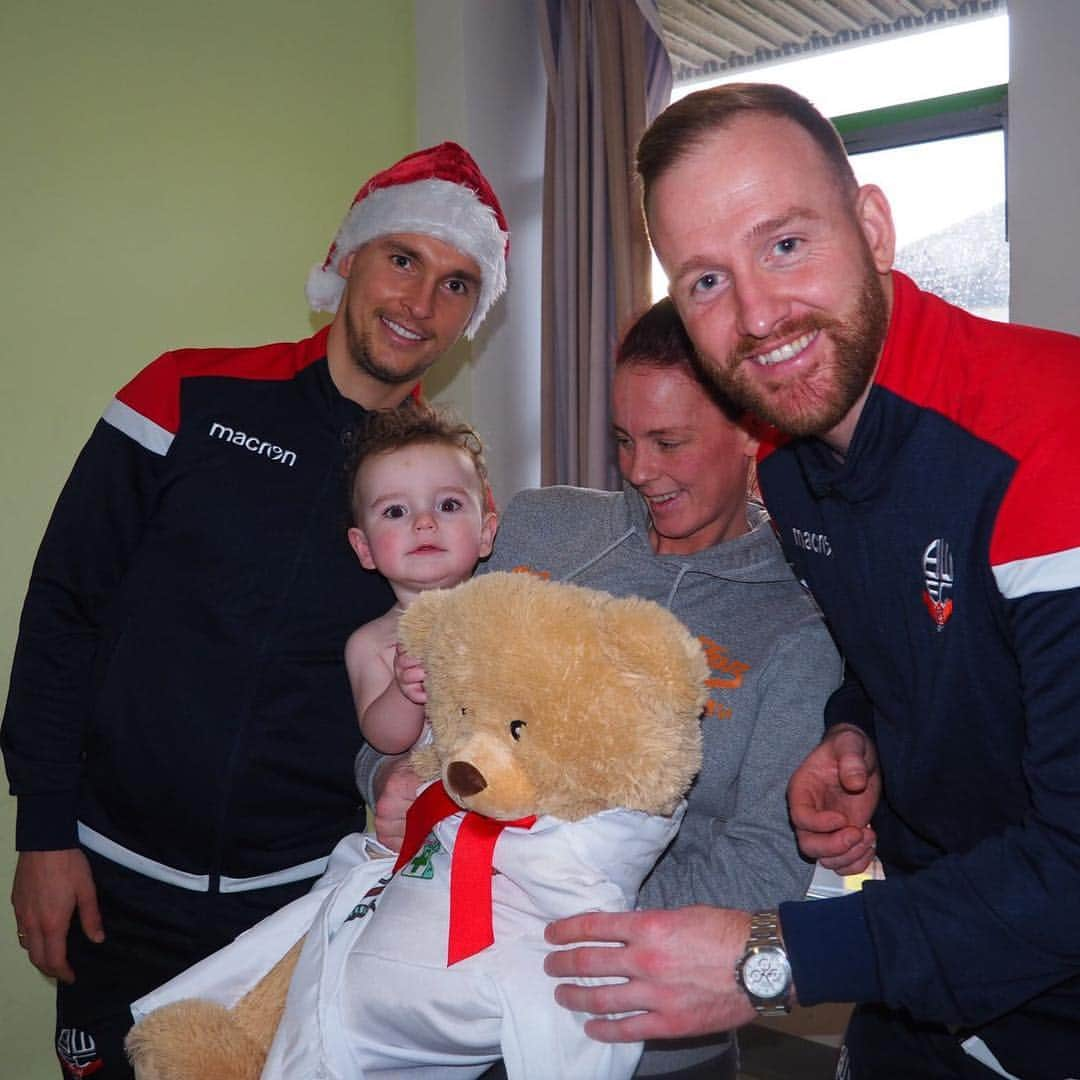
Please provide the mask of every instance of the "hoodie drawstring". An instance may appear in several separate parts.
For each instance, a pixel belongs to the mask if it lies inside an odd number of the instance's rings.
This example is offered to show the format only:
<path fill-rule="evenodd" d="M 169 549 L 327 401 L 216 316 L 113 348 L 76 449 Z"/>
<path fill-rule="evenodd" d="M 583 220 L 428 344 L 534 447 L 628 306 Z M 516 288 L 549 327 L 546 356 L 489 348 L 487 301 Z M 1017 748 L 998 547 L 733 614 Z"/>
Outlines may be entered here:
<path fill-rule="evenodd" d="M 584 573 L 634 534 L 636 529 L 632 526 L 580 567 L 566 574 L 562 580 L 569 581 Z"/>

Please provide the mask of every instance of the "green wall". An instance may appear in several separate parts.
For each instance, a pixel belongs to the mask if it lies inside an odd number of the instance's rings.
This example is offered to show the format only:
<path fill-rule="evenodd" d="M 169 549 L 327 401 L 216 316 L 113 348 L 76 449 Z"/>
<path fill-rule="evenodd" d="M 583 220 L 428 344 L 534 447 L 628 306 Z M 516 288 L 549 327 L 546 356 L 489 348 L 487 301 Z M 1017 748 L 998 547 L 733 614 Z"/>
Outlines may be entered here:
<path fill-rule="evenodd" d="M 355 189 L 371 172 L 413 148 L 415 127 L 413 4 L 407 0 L 193 0 L 113 0 L 100 4 L 50 0 L 0 5 L 0 202 L 4 206 L 0 268 L 0 517 L 4 529 L 0 571 L 0 683 L 5 690 L 20 606 L 33 555 L 51 507 L 76 453 L 115 389 L 160 351 L 180 345 L 253 343 L 304 336 L 312 326 L 302 291 L 308 268 L 321 259 Z M 28 1080 L 58 1075 L 51 1049 L 52 986 L 30 968 L 17 946 L 10 907 L 0 902 L 0 1041 L 3 1075 Z M 13 865 L 14 800 L 0 794 L 0 897 L 6 897 Z"/>

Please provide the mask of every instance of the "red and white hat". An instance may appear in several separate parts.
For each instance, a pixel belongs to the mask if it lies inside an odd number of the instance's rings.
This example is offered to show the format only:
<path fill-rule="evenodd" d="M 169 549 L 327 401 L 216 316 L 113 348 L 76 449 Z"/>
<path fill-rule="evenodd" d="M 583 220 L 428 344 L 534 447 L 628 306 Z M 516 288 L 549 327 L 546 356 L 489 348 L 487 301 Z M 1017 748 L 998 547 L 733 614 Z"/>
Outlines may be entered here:
<path fill-rule="evenodd" d="M 416 233 L 433 236 L 473 258 L 481 269 L 481 291 L 464 335 L 471 339 L 493 304 L 505 290 L 509 243 L 508 226 L 495 193 L 468 152 L 455 142 L 447 142 L 412 153 L 373 177 L 359 189 L 323 263 L 313 268 L 307 282 L 306 294 L 313 310 L 336 312 L 346 283 L 337 270 L 344 258 L 370 240 L 392 233 Z"/>

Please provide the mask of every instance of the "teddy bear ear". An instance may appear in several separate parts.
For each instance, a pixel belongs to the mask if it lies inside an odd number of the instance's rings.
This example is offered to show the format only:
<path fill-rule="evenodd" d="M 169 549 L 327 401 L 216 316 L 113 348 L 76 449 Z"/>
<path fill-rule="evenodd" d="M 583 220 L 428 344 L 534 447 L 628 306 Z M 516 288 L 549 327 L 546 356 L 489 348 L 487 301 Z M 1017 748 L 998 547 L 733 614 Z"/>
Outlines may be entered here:
<path fill-rule="evenodd" d="M 605 610 L 608 631 L 604 645 L 605 661 L 640 686 L 639 705 L 647 712 L 651 711 L 658 722 L 676 741 L 685 740 L 693 773 L 700 767 L 700 716 L 707 698 L 708 667 L 701 644 L 671 612 L 650 601 L 632 597 L 612 600 Z"/>
<path fill-rule="evenodd" d="M 414 599 L 402 616 L 399 625 L 399 637 L 407 652 L 418 659 L 423 659 L 439 621 L 441 613 L 448 602 L 448 597 L 453 590 L 431 589 L 422 593 Z"/>
<path fill-rule="evenodd" d="M 702 684 L 708 672 L 701 646 L 677 617 L 655 603 L 634 597 L 612 599 L 604 608 L 608 633 L 606 649 L 610 660 L 623 669 L 666 680 Z"/>

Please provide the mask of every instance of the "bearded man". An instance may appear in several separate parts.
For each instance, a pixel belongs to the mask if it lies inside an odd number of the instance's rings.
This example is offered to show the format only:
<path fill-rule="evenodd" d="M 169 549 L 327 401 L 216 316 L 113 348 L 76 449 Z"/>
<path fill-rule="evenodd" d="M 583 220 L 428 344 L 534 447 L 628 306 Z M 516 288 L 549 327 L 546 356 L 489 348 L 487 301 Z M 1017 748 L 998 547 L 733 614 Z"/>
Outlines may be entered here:
<path fill-rule="evenodd" d="M 637 153 L 651 238 L 703 368 L 724 392 L 764 421 L 758 478 L 790 561 L 821 607 L 846 660 L 846 679 L 827 705 L 825 738 L 792 777 L 787 796 L 803 853 L 844 874 L 862 870 L 877 848 L 886 876 L 851 895 L 752 913 L 710 908 L 575 917 L 548 929 L 553 943 L 615 942 L 623 948 L 579 947 L 550 954 L 547 971 L 555 976 L 621 976 L 619 985 L 558 987 L 561 1004 L 598 1015 L 588 1028 L 599 1039 L 657 1038 L 729 1029 L 800 1003 L 856 1002 L 837 1073 L 839 1080 L 1018 1077 L 1051 1080 L 1080 1076 L 1080 768 L 1080 370 L 1080 340 L 1072 336 L 981 320 L 923 291 L 893 267 L 894 232 L 887 200 L 878 187 L 857 185 L 836 131 L 808 102 L 784 87 L 743 84 L 700 91 L 671 106 L 644 135 Z"/>

